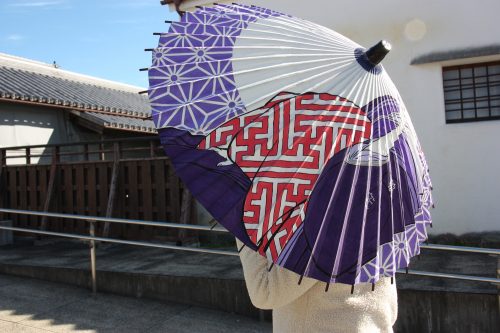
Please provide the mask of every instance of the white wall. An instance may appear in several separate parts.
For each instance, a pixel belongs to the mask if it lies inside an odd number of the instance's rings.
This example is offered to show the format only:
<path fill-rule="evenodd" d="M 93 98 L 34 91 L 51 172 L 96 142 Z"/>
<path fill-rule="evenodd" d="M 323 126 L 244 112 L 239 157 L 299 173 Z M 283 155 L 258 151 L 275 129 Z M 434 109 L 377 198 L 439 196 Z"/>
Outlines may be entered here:
<path fill-rule="evenodd" d="M 360 1 L 314 0 L 305 1 L 291 0 L 244 0 L 240 2 L 271 8 L 310 20 L 336 30 L 368 48 L 382 39 L 387 39 L 394 47 L 383 63 L 402 95 L 411 116 L 428 161 L 433 182 L 436 207 L 432 212 L 434 223 L 431 233 L 460 233 L 500 230 L 500 120 L 458 124 L 445 124 L 445 118 L 442 79 L 442 66 L 500 60 L 500 55 L 423 65 L 410 65 L 412 58 L 432 52 L 450 51 L 471 47 L 480 47 L 500 43 L 500 28 L 497 23 L 500 10 L 500 0 L 483 0 L 479 2 L 460 0 L 407 1 L 397 0 Z M 185 3 L 186 7 L 210 2 L 199 0 L 190 0 Z"/>
<path fill-rule="evenodd" d="M 36 107 L 29 107 L 18 105 L 13 105 L 6 103 L 0 103 L 0 147 L 8 147 L 47 144 L 54 134 L 54 129 L 58 123 L 58 114 L 52 110 L 36 109 Z M 26 162 L 25 158 L 8 158 L 6 164 L 21 164 Z M 25 151 L 9 151 L 8 156 L 24 155 Z M 31 163 L 38 163 L 39 158 L 33 158 Z M 43 151 L 38 150 L 31 153 L 35 154 L 43 153 Z"/>
<path fill-rule="evenodd" d="M 16 103 L 0 102 L 0 147 L 9 147 L 35 145 L 57 144 L 71 142 L 76 142 L 87 139 L 97 139 L 97 136 L 74 126 L 69 119 L 69 112 L 63 109 L 20 104 Z M 7 164 L 25 164 L 27 159 L 23 158 L 8 158 Z M 7 156 L 25 155 L 25 151 L 9 151 Z M 31 154 L 43 154 L 44 148 L 31 150 Z M 39 159 L 35 157 L 31 159 L 31 163 L 38 163 Z"/>
<path fill-rule="evenodd" d="M 436 207 L 432 212 L 434 223 L 431 233 L 453 232 L 457 234 L 476 231 L 500 230 L 500 121 L 488 121 L 458 124 L 445 124 L 445 119 L 441 69 L 442 65 L 467 63 L 494 60 L 500 60 L 500 55 L 474 59 L 465 59 L 444 64 L 410 65 L 411 59 L 430 52 L 449 51 L 470 47 L 477 47 L 500 44 L 500 29 L 498 25 L 498 14 L 500 10 L 500 0 L 485 0 L 478 2 L 459 0 L 410 1 L 392 0 L 364 1 L 363 2 L 322 0 L 299 1 L 283 0 L 253 0 L 244 2 L 283 11 L 324 25 L 341 33 L 368 47 L 382 39 L 388 39 L 394 47 L 383 63 L 405 100 L 428 161 L 433 182 Z"/>

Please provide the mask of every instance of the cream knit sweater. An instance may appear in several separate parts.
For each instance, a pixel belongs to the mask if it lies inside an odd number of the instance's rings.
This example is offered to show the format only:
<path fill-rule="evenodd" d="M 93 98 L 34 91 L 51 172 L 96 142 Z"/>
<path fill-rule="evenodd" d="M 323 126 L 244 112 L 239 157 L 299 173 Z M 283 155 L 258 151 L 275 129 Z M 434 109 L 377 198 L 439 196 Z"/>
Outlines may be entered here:
<path fill-rule="evenodd" d="M 364 333 L 391 332 L 397 317 L 397 299 L 396 286 L 390 282 L 390 278 L 382 278 L 375 286 L 375 292 L 370 284 L 356 285 L 352 295 L 351 286 L 343 284 L 331 284 L 325 293 L 326 284 L 309 278 L 304 277 L 300 285 L 298 285 L 299 275 L 275 265 L 268 273 L 269 261 L 245 246 L 240 254 L 246 284 L 252 303 L 260 309 L 273 309 L 273 333 L 301 333 L 342 332 L 340 333 L 360 332 Z M 237 240 L 238 249 L 243 244 Z"/>

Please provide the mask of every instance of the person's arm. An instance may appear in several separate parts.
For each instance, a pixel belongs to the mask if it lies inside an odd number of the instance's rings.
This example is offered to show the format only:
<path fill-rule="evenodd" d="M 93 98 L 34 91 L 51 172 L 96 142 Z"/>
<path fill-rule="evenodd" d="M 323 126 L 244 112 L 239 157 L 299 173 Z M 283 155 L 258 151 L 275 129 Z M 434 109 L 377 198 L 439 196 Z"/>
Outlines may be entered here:
<path fill-rule="evenodd" d="M 313 286 L 317 281 L 303 276 L 300 286 L 298 283 L 300 276 L 292 271 L 282 268 L 276 265 L 269 272 L 268 269 L 271 264 L 268 260 L 251 249 L 244 247 L 240 253 L 240 258 L 242 263 L 245 280 L 251 301 L 257 308 L 264 309 L 269 309 L 278 308 L 287 304 L 298 298 Z M 238 250 L 244 245 L 238 240 L 236 239 Z"/>

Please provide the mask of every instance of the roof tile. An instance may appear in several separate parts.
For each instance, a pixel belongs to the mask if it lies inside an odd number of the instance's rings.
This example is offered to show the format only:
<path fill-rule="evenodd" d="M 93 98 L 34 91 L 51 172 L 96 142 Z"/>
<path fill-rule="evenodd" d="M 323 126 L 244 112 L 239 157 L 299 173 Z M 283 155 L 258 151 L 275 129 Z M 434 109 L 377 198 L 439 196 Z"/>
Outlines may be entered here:
<path fill-rule="evenodd" d="M 23 100 L 42 104 L 46 103 L 75 108 L 104 121 L 113 127 L 137 131 L 155 132 L 154 123 L 146 118 L 151 118 L 151 110 L 147 97 L 133 92 L 110 88 L 48 75 L 4 66 L 0 66 L 0 98 Z"/>

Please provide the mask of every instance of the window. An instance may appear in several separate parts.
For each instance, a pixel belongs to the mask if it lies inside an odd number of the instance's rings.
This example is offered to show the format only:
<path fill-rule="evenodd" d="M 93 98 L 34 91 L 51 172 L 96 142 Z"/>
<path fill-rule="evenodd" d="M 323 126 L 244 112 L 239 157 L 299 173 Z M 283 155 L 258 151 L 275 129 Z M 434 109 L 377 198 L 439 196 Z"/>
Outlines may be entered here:
<path fill-rule="evenodd" d="M 500 119 L 500 61 L 496 62 L 463 65 L 443 68 L 443 79 L 446 119 L 446 123 L 452 123 L 476 121 Z"/>

